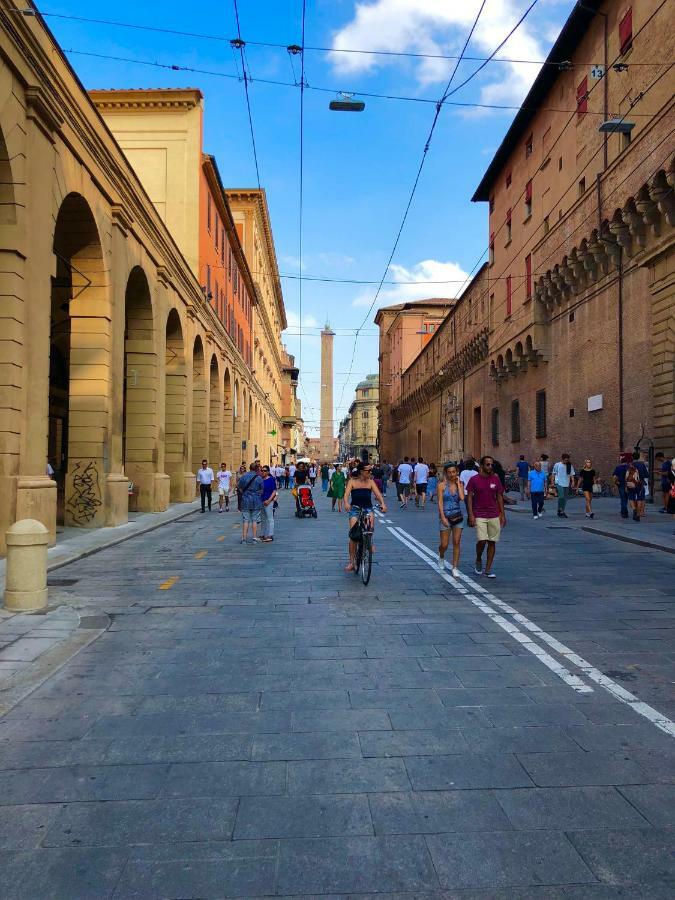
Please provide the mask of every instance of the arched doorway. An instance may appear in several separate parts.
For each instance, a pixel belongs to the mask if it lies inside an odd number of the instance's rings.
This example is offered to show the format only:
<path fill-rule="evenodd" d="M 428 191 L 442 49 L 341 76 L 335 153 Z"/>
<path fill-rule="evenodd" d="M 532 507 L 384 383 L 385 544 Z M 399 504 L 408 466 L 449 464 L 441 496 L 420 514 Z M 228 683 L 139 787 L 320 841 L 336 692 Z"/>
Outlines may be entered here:
<path fill-rule="evenodd" d="M 195 339 L 193 351 L 193 378 L 192 401 L 192 437 L 191 460 L 191 472 L 197 472 L 207 451 L 207 407 L 205 361 L 203 343 L 199 336 Z"/>
<path fill-rule="evenodd" d="M 172 501 L 185 501 L 185 477 L 187 461 L 186 404 L 186 378 L 185 351 L 182 327 L 177 311 L 172 309 L 168 317 L 166 327 L 165 409 L 165 469 L 170 478 L 170 497 Z"/>
<path fill-rule="evenodd" d="M 209 438 L 209 463 L 215 471 L 224 459 L 224 451 L 222 446 L 223 418 L 223 405 L 221 397 L 220 382 L 217 358 L 212 354 L 210 365 L 209 382 L 209 418 L 208 422 Z"/>
<path fill-rule="evenodd" d="M 125 338 L 124 361 L 123 416 L 123 461 L 125 475 L 133 485 L 137 500 L 137 508 L 142 511 L 151 511 L 156 508 L 154 492 L 156 465 L 157 431 L 157 366 L 153 312 L 149 284 L 143 268 L 135 267 L 130 273 L 125 294 Z"/>
<path fill-rule="evenodd" d="M 233 445 L 234 426 L 233 415 L 232 389 L 230 372 L 227 368 L 224 373 L 223 394 L 223 420 L 222 439 L 223 453 L 228 466 L 233 471 L 234 462 L 232 445 Z"/>
<path fill-rule="evenodd" d="M 107 468 L 109 464 L 109 420 L 111 317 L 107 293 L 107 278 L 99 233 L 90 207 L 81 195 L 72 192 L 64 199 L 56 219 L 53 247 L 56 274 L 51 282 L 48 456 L 52 460 L 57 484 L 57 523 L 85 527 L 97 527 L 105 524 L 105 495 Z"/>

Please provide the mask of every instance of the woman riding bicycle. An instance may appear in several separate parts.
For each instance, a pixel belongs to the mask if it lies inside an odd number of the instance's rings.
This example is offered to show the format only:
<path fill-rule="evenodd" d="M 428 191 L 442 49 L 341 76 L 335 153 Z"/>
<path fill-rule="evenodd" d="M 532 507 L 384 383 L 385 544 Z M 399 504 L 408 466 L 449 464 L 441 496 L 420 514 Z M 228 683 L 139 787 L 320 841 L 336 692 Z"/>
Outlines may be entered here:
<path fill-rule="evenodd" d="M 349 515 L 349 529 L 353 527 L 359 519 L 361 512 L 365 513 L 369 530 L 374 531 L 374 516 L 372 495 L 374 495 L 382 511 L 386 513 L 386 505 L 380 490 L 371 477 L 372 466 L 363 462 L 359 462 L 347 484 L 344 499 L 344 506 Z M 355 569 L 356 542 L 349 538 L 349 563 L 345 570 L 352 573 Z"/>

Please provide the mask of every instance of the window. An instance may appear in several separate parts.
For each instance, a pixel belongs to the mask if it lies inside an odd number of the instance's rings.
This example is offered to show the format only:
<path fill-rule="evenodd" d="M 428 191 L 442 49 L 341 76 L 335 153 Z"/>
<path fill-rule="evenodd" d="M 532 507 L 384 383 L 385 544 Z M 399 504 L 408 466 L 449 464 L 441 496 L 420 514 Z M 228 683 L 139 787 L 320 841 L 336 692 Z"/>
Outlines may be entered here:
<path fill-rule="evenodd" d="M 231 280 L 232 276 L 233 255 L 230 247 L 228 247 L 228 279 Z"/>
<path fill-rule="evenodd" d="M 489 264 L 493 266 L 494 260 L 494 248 L 495 236 L 494 232 L 490 232 L 489 249 Z"/>
<path fill-rule="evenodd" d="M 212 199 L 210 194 L 207 194 L 207 228 L 210 234 L 212 227 Z"/>
<path fill-rule="evenodd" d="M 215 244 L 216 250 L 219 244 L 220 230 L 220 223 L 219 218 L 216 214 L 215 219 Z"/>
<path fill-rule="evenodd" d="M 579 197 L 582 197 L 586 190 L 586 182 L 585 177 L 583 177 L 579 180 L 578 185 L 578 193 Z"/>
<path fill-rule="evenodd" d="M 368 410 L 363 410 L 362 413 L 362 417 L 363 419 L 367 419 L 369 418 L 369 414 Z"/>
<path fill-rule="evenodd" d="M 532 295 L 532 273 L 531 254 L 528 254 L 525 259 L 526 277 L 526 295 L 527 299 L 531 299 Z"/>
<path fill-rule="evenodd" d="M 532 155 L 533 149 L 533 134 L 531 133 L 527 139 L 525 143 L 525 155 L 527 159 Z"/>
<path fill-rule="evenodd" d="M 224 268 L 225 262 L 225 247 L 226 239 L 225 227 L 221 231 L 221 245 L 220 249 L 221 261 Z"/>
<path fill-rule="evenodd" d="M 532 214 L 532 181 L 531 179 L 526 183 L 525 198 L 525 210 L 526 218 L 529 218 Z"/>
<path fill-rule="evenodd" d="M 209 295 L 211 292 L 211 266 L 207 264 L 206 271 L 206 282 L 207 300 Z"/>
<path fill-rule="evenodd" d="M 546 390 L 537 391 L 536 398 L 536 438 L 546 437 Z"/>
<path fill-rule="evenodd" d="M 512 174 L 510 170 L 506 175 L 506 181 L 505 179 L 506 187 L 506 188 L 510 188 L 512 181 Z"/>
<path fill-rule="evenodd" d="M 628 131 L 621 134 L 621 138 L 622 150 L 626 149 L 631 143 L 631 133 L 632 132 Z"/>
<path fill-rule="evenodd" d="M 587 77 L 585 76 L 579 84 L 576 91 L 577 115 L 577 119 L 580 120 L 588 112 L 588 96 Z"/>
<path fill-rule="evenodd" d="M 620 53 L 624 54 L 630 50 L 632 46 L 633 35 L 632 26 L 632 8 L 629 8 L 619 23 L 619 35 Z"/>
<path fill-rule="evenodd" d="M 239 274 L 237 268 L 235 264 L 233 271 L 233 293 L 236 294 L 238 293 L 239 279 Z"/>
<path fill-rule="evenodd" d="M 510 243 L 512 236 L 512 211 L 510 207 L 507 212 L 506 223 L 507 244 Z"/>
<path fill-rule="evenodd" d="M 369 389 L 363 389 L 362 394 L 363 397 L 365 398 L 369 396 Z"/>
<path fill-rule="evenodd" d="M 511 404 L 511 442 L 520 442 L 520 406 L 518 400 L 513 400 Z"/>
<path fill-rule="evenodd" d="M 558 165 L 559 171 L 562 171 L 563 167 L 563 158 L 561 155 L 559 158 Z"/>
<path fill-rule="evenodd" d="M 506 279 L 506 317 L 510 317 L 512 312 L 512 276 L 508 275 Z"/>
<path fill-rule="evenodd" d="M 549 219 L 548 215 L 544 217 L 543 222 L 543 230 L 544 234 L 548 233 L 550 227 L 549 223 Z"/>
<path fill-rule="evenodd" d="M 491 412 L 491 435 L 492 445 L 496 447 L 499 445 L 499 408 L 493 408 Z"/>
<path fill-rule="evenodd" d="M 491 215 L 494 211 L 495 200 L 494 199 L 494 195 L 489 198 L 489 212 Z"/>

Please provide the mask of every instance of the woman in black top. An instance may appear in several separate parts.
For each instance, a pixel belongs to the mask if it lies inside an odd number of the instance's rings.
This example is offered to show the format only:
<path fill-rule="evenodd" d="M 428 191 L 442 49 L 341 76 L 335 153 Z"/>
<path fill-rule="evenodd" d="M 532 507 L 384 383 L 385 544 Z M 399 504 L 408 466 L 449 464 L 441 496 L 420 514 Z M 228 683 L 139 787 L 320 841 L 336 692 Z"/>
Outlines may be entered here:
<path fill-rule="evenodd" d="M 585 517 L 593 519 L 594 515 L 592 508 L 593 492 L 593 487 L 598 479 L 596 471 L 592 466 L 592 462 L 590 458 L 586 458 L 584 464 L 577 475 L 579 479 L 585 500 Z"/>
<path fill-rule="evenodd" d="M 385 501 L 379 488 L 372 478 L 372 466 L 360 461 L 356 466 L 347 484 L 344 499 L 345 508 L 349 516 L 349 529 L 357 522 L 361 512 L 366 512 L 369 530 L 374 531 L 375 518 L 372 499 L 374 495 L 380 506 L 381 511 L 386 513 L 387 509 Z M 349 538 L 349 563 L 345 571 L 354 571 L 355 567 L 356 543 Z"/>

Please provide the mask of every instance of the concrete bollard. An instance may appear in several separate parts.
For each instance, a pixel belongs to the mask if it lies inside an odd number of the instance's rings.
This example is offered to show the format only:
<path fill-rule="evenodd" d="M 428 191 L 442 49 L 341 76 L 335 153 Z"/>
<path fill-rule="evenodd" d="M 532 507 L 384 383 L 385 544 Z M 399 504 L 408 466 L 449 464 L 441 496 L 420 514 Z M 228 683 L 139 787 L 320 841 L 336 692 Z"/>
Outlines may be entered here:
<path fill-rule="evenodd" d="M 49 530 L 40 522 L 33 519 L 24 519 L 14 523 L 6 533 L 7 552 L 6 571 L 6 584 L 4 598 L 4 607 L 10 610 L 25 612 L 37 611 L 47 607 L 47 549 L 49 541 Z"/>

